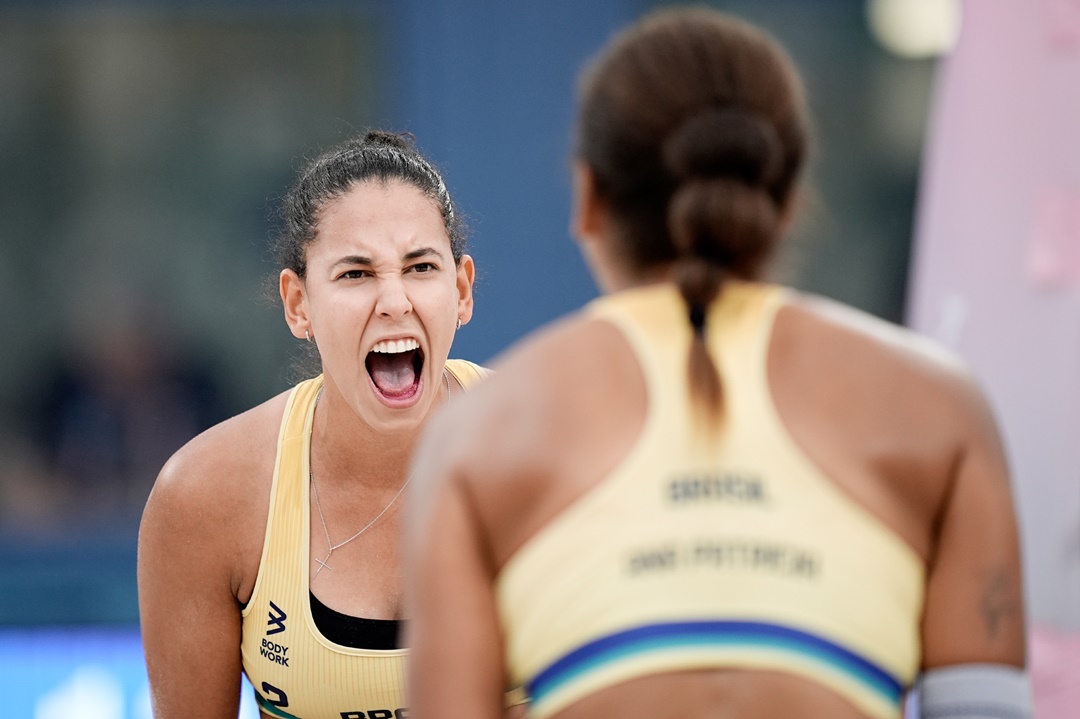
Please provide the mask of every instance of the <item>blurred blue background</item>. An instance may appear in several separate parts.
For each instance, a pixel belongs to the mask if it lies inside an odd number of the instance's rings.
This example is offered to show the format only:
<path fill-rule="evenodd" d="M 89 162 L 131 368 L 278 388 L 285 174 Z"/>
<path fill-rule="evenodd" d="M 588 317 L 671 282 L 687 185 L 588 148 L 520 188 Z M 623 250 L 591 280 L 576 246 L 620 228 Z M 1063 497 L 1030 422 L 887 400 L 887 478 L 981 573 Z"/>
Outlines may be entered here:
<path fill-rule="evenodd" d="M 58 697 L 105 691 L 106 717 L 148 717 L 137 627 L 135 552 L 138 517 L 157 471 L 168 456 L 195 433 L 288 387 L 296 343 L 262 285 L 275 271 L 266 249 L 278 200 L 303 157 L 370 126 L 409 131 L 440 167 L 472 230 L 471 251 L 478 265 L 475 319 L 458 334 L 454 355 L 484 362 L 528 331 L 595 296 L 595 289 L 567 232 L 570 136 L 576 71 L 616 28 L 662 3 L 639 0 L 466 0 L 219 0 L 215 2 L 0 0 L 0 307 L 4 350 L 0 355 L 0 680 L 7 716 L 50 717 Z M 804 215 L 778 266 L 783 280 L 902 321 L 921 155 L 936 60 L 891 54 L 871 34 L 866 0 L 746 0 L 712 3 L 767 27 L 792 51 L 808 85 L 817 139 Z"/>

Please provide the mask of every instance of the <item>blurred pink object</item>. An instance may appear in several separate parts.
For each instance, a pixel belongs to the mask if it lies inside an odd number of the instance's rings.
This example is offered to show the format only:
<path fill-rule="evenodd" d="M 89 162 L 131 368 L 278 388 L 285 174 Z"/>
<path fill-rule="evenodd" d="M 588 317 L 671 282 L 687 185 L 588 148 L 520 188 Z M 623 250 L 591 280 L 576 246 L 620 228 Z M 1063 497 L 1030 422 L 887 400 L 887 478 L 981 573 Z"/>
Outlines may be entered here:
<path fill-rule="evenodd" d="M 1053 0 L 1049 5 L 1050 25 L 1051 37 L 1064 49 L 1074 49 L 1080 46 L 1080 0 Z"/>
<path fill-rule="evenodd" d="M 1075 719 L 1080 716 L 1080 632 L 1067 632 L 1037 625 L 1031 628 L 1029 639 L 1029 665 L 1034 697 L 1034 719 Z"/>
<path fill-rule="evenodd" d="M 922 173 L 907 320 L 912 327 L 939 340 L 963 357 L 986 392 L 1002 427 L 1020 519 L 1028 617 L 1031 625 L 1080 632 L 1080 331 L 1080 0 L 967 0 L 958 45 L 939 65 Z M 1067 715 L 1080 719 L 1080 700 Z"/>
<path fill-rule="evenodd" d="M 1033 218 L 1028 240 L 1028 272 L 1032 282 L 1046 288 L 1059 287 L 1080 283 L 1080 189 L 1067 189 L 1060 187 L 1048 186 L 1039 189 L 1035 195 Z"/>

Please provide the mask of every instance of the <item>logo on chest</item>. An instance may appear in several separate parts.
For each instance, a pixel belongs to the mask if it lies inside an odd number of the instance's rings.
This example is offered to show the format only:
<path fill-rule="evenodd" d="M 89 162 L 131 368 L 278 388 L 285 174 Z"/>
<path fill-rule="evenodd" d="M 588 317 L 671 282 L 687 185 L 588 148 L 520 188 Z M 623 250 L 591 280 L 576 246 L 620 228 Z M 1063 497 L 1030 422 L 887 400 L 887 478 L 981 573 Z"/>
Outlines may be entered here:
<path fill-rule="evenodd" d="M 272 601 L 270 601 L 270 609 L 267 624 L 269 628 L 266 633 L 267 636 L 273 635 L 285 631 L 285 621 L 287 617 L 286 613 L 282 610 Z"/>
<path fill-rule="evenodd" d="M 261 641 L 261 645 L 259 650 L 261 655 L 271 661 L 289 668 L 288 647 L 269 640 L 264 637 Z M 266 636 L 274 635 L 285 631 L 285 622 L 288 615 L 271 600 L 267 624 Z"/>

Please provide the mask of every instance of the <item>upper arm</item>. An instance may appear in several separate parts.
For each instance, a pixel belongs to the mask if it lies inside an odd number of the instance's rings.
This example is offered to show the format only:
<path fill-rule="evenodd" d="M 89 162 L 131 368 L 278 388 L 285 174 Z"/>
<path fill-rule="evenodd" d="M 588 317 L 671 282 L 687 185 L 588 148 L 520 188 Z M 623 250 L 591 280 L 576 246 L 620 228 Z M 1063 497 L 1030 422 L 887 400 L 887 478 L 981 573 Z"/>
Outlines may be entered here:
<path fill-rule="evenodd" d="M 971 384 L 964 385 L 963 442 L 957 459 L 951 485 L 939 518 L 936 546 L 930 562 L 922 627 L 924 668 L 963 663 L 997 663 L 1023 667 L 1025 660 L 1025 620 L 1018 529 L 1007 465 L 992 414 L 981 394 Z"/>
<path fill-rule="evenodd" d="M 138 582 L 140 621 L 154 714 L 159 719 L 192 715 L 235 718 L 239 708 L 239 686 L 242 667 L 240 652 L 241 612 L 232 587 L 229 561 L 235 558 L 219 510 L 200 487 L 205 488 L 206 482 L 191 482 L 190 473 L 199 471 L 196 465 L 173 458 L 161 473 L 147 503 L 140 528 L 138 550 Z"/>
<path fill-rule="evenodd" d="M 414 463 L 414 476 L 423 479 L 410 498 L 405 547 L 406 595 L 410 607 L 407 642 L 410 649 L 409 688 L 410 715 L 416 719 L 439 718 L 495 719 L 503 714 L 505 682 L 501 635 L 495 597 L 491 562 L 463 475 L 466 470 L 450 461 L 447 417 L 440 417 L 439 426 L 426 436 Z"/>

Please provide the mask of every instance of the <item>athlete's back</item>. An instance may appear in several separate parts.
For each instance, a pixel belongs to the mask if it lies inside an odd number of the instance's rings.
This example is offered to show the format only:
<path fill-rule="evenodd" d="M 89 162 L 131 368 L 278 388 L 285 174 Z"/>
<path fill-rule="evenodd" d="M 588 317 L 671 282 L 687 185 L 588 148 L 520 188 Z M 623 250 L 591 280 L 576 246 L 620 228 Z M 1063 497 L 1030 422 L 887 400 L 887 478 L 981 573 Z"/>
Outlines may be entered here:
<path fill-rule="evenodd" d="M 794 185 L 806 153 L 807 131 L 799 81 L 784 52 L 762 32 L 717 12 L 685 9 L 660 12 L 617 36 L 583 76 L 578 127 L 573 230 L 605 297 L 522 343 L 500 361 L 496 378 L 431 426 L 414 463 L 418 479 L 407 541 L 406 574 L 413 608 L 411 688 L 414 717 L 495 717 L 503 684 L 522 681 L 531 693 L 530 715 L 539 719 L 601 717 L 778 717 L 895 719 L 917 675 L 930 717 L 1025 716 L 1024 621 L 1016 526 L 1005 462 L 986 402 L 959 364 L 913 334 L 867 315 L 757 281 L 795 206 Z"/>
<path fill-rule="evenodd" d="M 422 561 L 467 576 L 482 569 L 492 586 L 492 635 L 505 634 L 506 668 L 513 678 L 552 696 L 559 719 L 600 716 L 774 716 L 833 717 L 893 716 L 917 669 L 971 659 L 1008 663 L 1022 662 L 1022 612 L 1010 493 L 998 441 L 984 404 L 959 365 L 909 333 L 848 309 L 785 292 L 769 334 L 764 372 L 775 412 L 795 449 L 820 472 L 808 484 L 825 479 L 840 499 L 809 517 L 803 512 L 821 505 L 795 506 L 792 514 L 824 534 L 850 531 L 861 574 L 845 577 L 847 559 L 817 552 L 821 538 L 798 530 L 779 535 L 745 529 L 776 511 L 784 476 L 754 475 L 755 468 L 775 461 L 767 445 L 757 464 L 702 466 L 698 475 L 635 473 L 650 424 L 663 428 L 686 419 L 658 415 L 656 395 L 685 388 L 685 375 L 669 377 L 659 388 L 650 384 L 632 340 L 601 313 L 589 313 L 553 328 L 498 362 L 496 376 L 433 427 L 433 442 L 455 448 L 445 473 L 455 481 L 421 501 L 441 507 Z M 894 629 L 915 633 L 911 644 L 838 639 L 820 628 L 858 620 L 840 605 L 805 619 L 806 598 L 831 581 L 841 581 L 855 610 L 873 603 L 886 635 Z M 629 516 L 614 516 L 634 485 L 645 487 L 659 514 L 674 513 L 676 524 L 659 537 Z M 697 656 L 660 673 L 679 635 L 662 642 L 654 628 L 692 620 Z M 459 622 L 461 637 L 440 626 L 440 639 L 456 646 L 464 666 L 493 661 L 471 622 Z M 698 605 L 686 610 L 687 576 L 704 574 L 714 583 L 718 607 L 706 616 Z M 654 626 L 644 651 L 615 619 L 626 603 L 636 627 Z M 977 555 L 978 566 L 963 569 L 977 581 L 936 571 L 922 584 L 931 563 L 965 562 Z M 597 554 L 612 561 L 609 574 L 622 577 L 622 591 L 608 594 Z M 946 543 L 936 535 L 942 520 L 963 513 L 964 523 Z M 717 512 L 717 526 L 705 532 L 691 524 L 693 511 Z M 910 593 L 902 607 L 887 606 L 882 587 Z M 797 600 L 800 613 L 746 609 Z M 415 595 L 442 604 L 447 594 L 424 584 Z M 480 547 L 480 567 L 457 553 L 462 545 Z M 787 641 L 790 651 L 763 657 L 762 646 Z M 452 508 L 462 503 L 471 524 L 456 523 Z M 834 527 L 860 511 L 855 530 Z M 675 607 L 644 595 L 665 590 Z M 613 657 L 609 663 L 587 652 L 598 647 Z M 706 435 L 721 444 L 724 426 Z M 619 472 L 630 475 L 617 486 L 609 484 Z M 546 705 L 536 704 L 534 714 L 547 717 Z M 612 526 L 623 528 L 612 545 Z M 582 627 L 581 613 L 595 624 Z M 567 705 L 560 692 L 578 699 Z M 650 293 L 671 294 L 663 285 Z"/>

